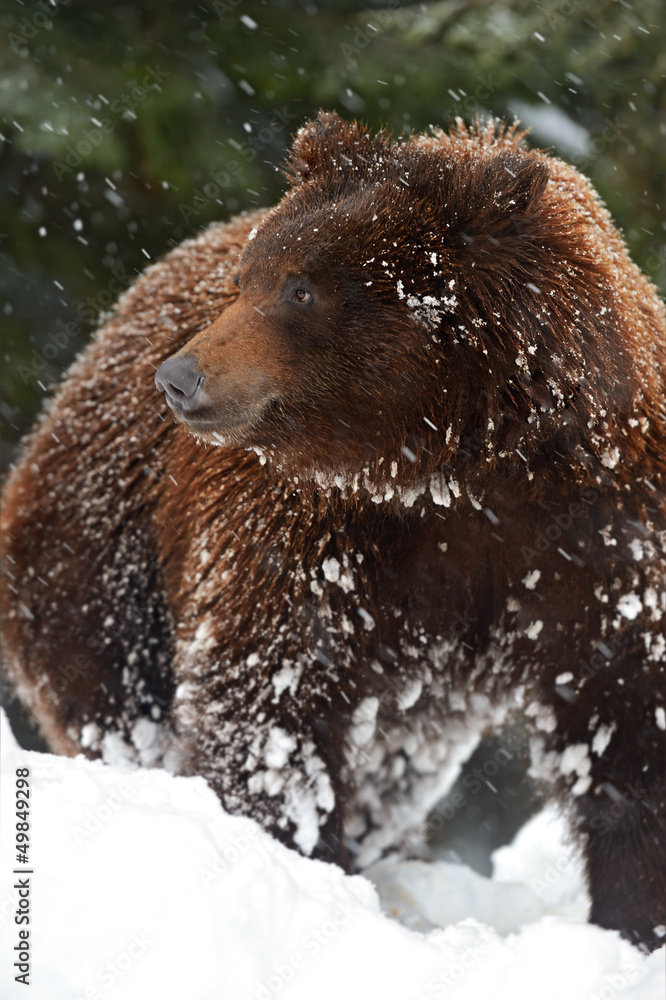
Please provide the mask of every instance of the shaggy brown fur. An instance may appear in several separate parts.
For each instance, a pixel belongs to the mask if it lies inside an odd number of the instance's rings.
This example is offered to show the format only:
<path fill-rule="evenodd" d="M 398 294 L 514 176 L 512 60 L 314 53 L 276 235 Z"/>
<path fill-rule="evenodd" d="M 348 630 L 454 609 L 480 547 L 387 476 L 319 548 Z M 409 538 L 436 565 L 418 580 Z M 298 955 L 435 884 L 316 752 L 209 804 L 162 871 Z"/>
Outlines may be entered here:
<path fill-rule="evenodd" d="M 252 815 L 277 836 L 304 851 L 359 868 L 421 821 L 484 730 L 520 710 L 532 722 L 534 771 L 551 781 L 585 853 L 594 921 L 652 949 L 663 940 L 666 822 L 664 779 L 666 622 L 666 341 L 663 306 L 636 267 L 589 183 L 563 162 L 524 148 L 520 134 L 493 124 L 399 141 L 323 114 L 296 135 L 290 163 L 291 188 L 277 208 L 213 227 L 148 270 L 125 295 L 67 379 L 5 488 L 4 639 L 8 669 L 56 751 L 156 763 L 206 776 L 228 810 Z"/>

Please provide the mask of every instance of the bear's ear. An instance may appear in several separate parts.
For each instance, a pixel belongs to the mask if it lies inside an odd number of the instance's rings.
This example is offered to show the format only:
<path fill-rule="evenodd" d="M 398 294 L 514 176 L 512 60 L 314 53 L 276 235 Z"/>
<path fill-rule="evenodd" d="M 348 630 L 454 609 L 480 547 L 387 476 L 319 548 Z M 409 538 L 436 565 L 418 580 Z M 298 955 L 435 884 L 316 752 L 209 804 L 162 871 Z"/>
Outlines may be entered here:
<path fill-rule="evenodd" d="M 470 194 L 472 202 L 476 202 L 476 210 L 487 217 L 525 216 L 532 212 L 545 191 L 549 177 L 547 162 L 533 156 L 527 156 L 517 151 L 502 151 L 480 165 L 477 170 Z"/>
<path fill-rule="evenodd" d="M 335 112 L 320 111 L 316 118 L 309 121 L 296 133 L 285 167 L 284 172 L 292 185 L 297 185 L 314 173 L 320 174 L 333 169 L 338 170 L 336 158 L 339 154 L 345 155 L 345 150 L 353 149 L 355 141 L 367 135 L 367 129 L 355 123 L 347 123 Z"/>

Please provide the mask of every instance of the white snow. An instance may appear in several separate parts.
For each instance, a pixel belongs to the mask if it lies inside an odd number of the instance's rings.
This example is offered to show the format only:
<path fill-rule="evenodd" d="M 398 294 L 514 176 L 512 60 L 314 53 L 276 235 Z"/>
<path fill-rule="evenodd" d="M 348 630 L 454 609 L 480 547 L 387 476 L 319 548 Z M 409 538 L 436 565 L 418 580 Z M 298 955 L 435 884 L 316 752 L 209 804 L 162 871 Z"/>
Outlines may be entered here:
<path fill-rule="evenodd" d="M 413 706 L 418 700 L 421 695 L 423 687 L 423 683 L 420 678 L 416 678 L 408 683 L 404 690 L 400 693 L 397 699 L 398 708 L 405 711 Z"/>
<path fill-rule="evenodd" d="M 617 609 L 621 615 L 630 620 L 634 620 L 640 613 L 642 609 L 642 604 L 640 599 L 636 593 L 632 592 L 631 593 L 623 595 L 618 599 L 617 605 Z"/>
<path fill-rule="evenodd" d="M 588 918 L 589 902 L 585 887 L 581 860 L 578 851 L 564 843 L 566 832 L 561 818 L 552 809 L 545 809 L 520 831 L 513 844 L 499 849 L 493 855 L 494 875 L 490 880 L 463 865 L 444 862 L 397 861 L 390 859 L 379 862 L 367 870 L 367 875 L 379 890 L 382 908 L 408 926 L 423 931 L 472 919 L 487 925 L 502 937 L 521 932 L 524 925 L 545 917 L 565 917 L 582 923 Z"/>
<path fill-rule="evenodd" d="M 378 882 L 389 918 L 382 913 L 376 891 L 366 877 L 346 875 L 335 866 L 307 859 L 277 843 L 249 819 L 228 816 L 202 778 L 175 777 L 164 771 L 122 768 L 20 750 L 3 716 L 2 832 L 0 863 L 0 991 L 4 1000 L 31 995 L 43 1000 L 142 1000 L 146 997 L 206 1000 L 334 1000 L 341 996 L 385 1000 L 428 1000 L 443 996 L 464 1000 L 588 1000 L 620 994 L 624 1000 L 663 1000 L 665 948 L 647 958 L 614 933 L 583 923 L 587 905 L 577 856 L 564 840 L 562 824 L 546 812 L 524 827 L 512 845 L 495 852 L 495 879 L 485 879 L 461 865 L 384 860 L 368 873 Z M 19 927 L 13 922 L 18 898 L 13 869 L 15 771 L 21 766 L 30 768 L 30 917 L 31 989 L 15 982 L 13 965 Z"/>
<path fill-rule="evenodd" d="M 591 766 L 591 762 L 589 756 L 589 748 L 587 744 L 583 743 L 569 744 L 563 752 L 560 763 L 560 770 L 563 775 L 568 775 L 572 773 L 576 773 L 580 776 L 585 776 L 589 773 Z"/>
<path fill-rule="evenodd" d="M 371 696 L 362 700 L 354 711 L 348 739 L 354 754 L 356 750 L 363 747 L 370 742 L 376 730 L 379 701 L 377 697 Z"/>
<path fill-rule="evenodd" d="M 340 562 L 335 558 L 324 559 L 322 563 L 322 567 L 326 580 L 330 582 L 338 582 L 340 575 Z"/>
<path fill-rule="evenodd" d="M 598 728 L 592 741 L 591 747 L 593 752 L 598 755 L 600 755 L 604 752 L 611 740 L 615 728 L 614 724 L 608 725 L 602 725 Z"/>
<path fill-rule="evenodd" d="M 370 631 L 375 628 L 375 623 L 374 619 L 370 613 L 366 610 L 362 608 L 358 608 L 358 613 L 361 618 L 366 629 Z"/>
<path fill-rule="evenodd" d="M 531 623 L 525 630 L 525 634 L 528 638 L 532 640 L 536 640 L 540 633 L 543 627 L 543 621 L 539 619 Z"/>
<path fill-rule="evenodd" d="M 434 503 L 441 506 L 449 507 L 451 504 L 451 496 L 443 474 L 438 473 L 432 477 L 430 484 L 430 490 Z"/>
<path fill-rule="evenodd" d="M 270 731 L 264 754 L 265 763 L 270 768 L 274 768 L 278 769 L 286 766 L 290 753 L 297 748 L 297 739 L 280 727 L 274 726 Z"/>

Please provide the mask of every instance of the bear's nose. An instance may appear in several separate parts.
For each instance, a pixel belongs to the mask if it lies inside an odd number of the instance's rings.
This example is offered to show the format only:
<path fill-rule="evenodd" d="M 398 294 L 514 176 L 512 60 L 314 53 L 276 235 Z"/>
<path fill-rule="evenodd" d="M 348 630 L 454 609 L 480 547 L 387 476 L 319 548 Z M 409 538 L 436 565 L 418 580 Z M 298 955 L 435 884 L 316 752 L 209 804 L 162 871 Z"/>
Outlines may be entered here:
<path fill-rule="evenodd" d="M 203 372 L 199 370 L 196 360 L 189 355 L 171 357 L 163 363 L 158 370 L 155 377 L 155 383 L 158 389 L 165 392 L 168 404 L 173 408 L 180 410 L 192 410 L 196 405 L 200 396 L 205 377 Z"/>

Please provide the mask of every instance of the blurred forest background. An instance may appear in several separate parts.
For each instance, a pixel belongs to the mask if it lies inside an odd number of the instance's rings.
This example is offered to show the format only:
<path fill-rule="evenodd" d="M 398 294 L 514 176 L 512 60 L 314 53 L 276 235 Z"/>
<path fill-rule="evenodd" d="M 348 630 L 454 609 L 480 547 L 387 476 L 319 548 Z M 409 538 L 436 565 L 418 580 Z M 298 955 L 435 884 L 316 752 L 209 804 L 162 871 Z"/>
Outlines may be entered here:
<path fill-rule="evenodd" d="M 444 0 L 437 2 L 326 0 L 208 0 L 193 3 L 19 0 L 0 0 L 0 308 L 3 362 L 0 375 L 0 469 L 6 471 L 19 440 L 105 310 L 141 269 L 198 229 L 242 210 L 274 203 L 286 185 L 278 169 L 292 133 L 321 106 L 401 133 L 489 113 L 511 119 L 516 115 L 532 129 L 532 141 L 573 162 L 592 179 L 622 229 L 635 260 L 663 290 L 666 286 L 665 178 L 666 162 L 666 7 L 663 0 Z M 488 836 L 502 841 L 504 813 L 515 823 L 529 807 L 511 788 L 494 799 L 498 812 Z M 466 813 L 459 846 L 487 808 L 480 796 Z M 25 744 L 39 745 L 15 714 Z M 493 745 L 484 745 L 480 762 L 493 757 Z M 495 786 L 515 769 L 512 761 Z"/>

